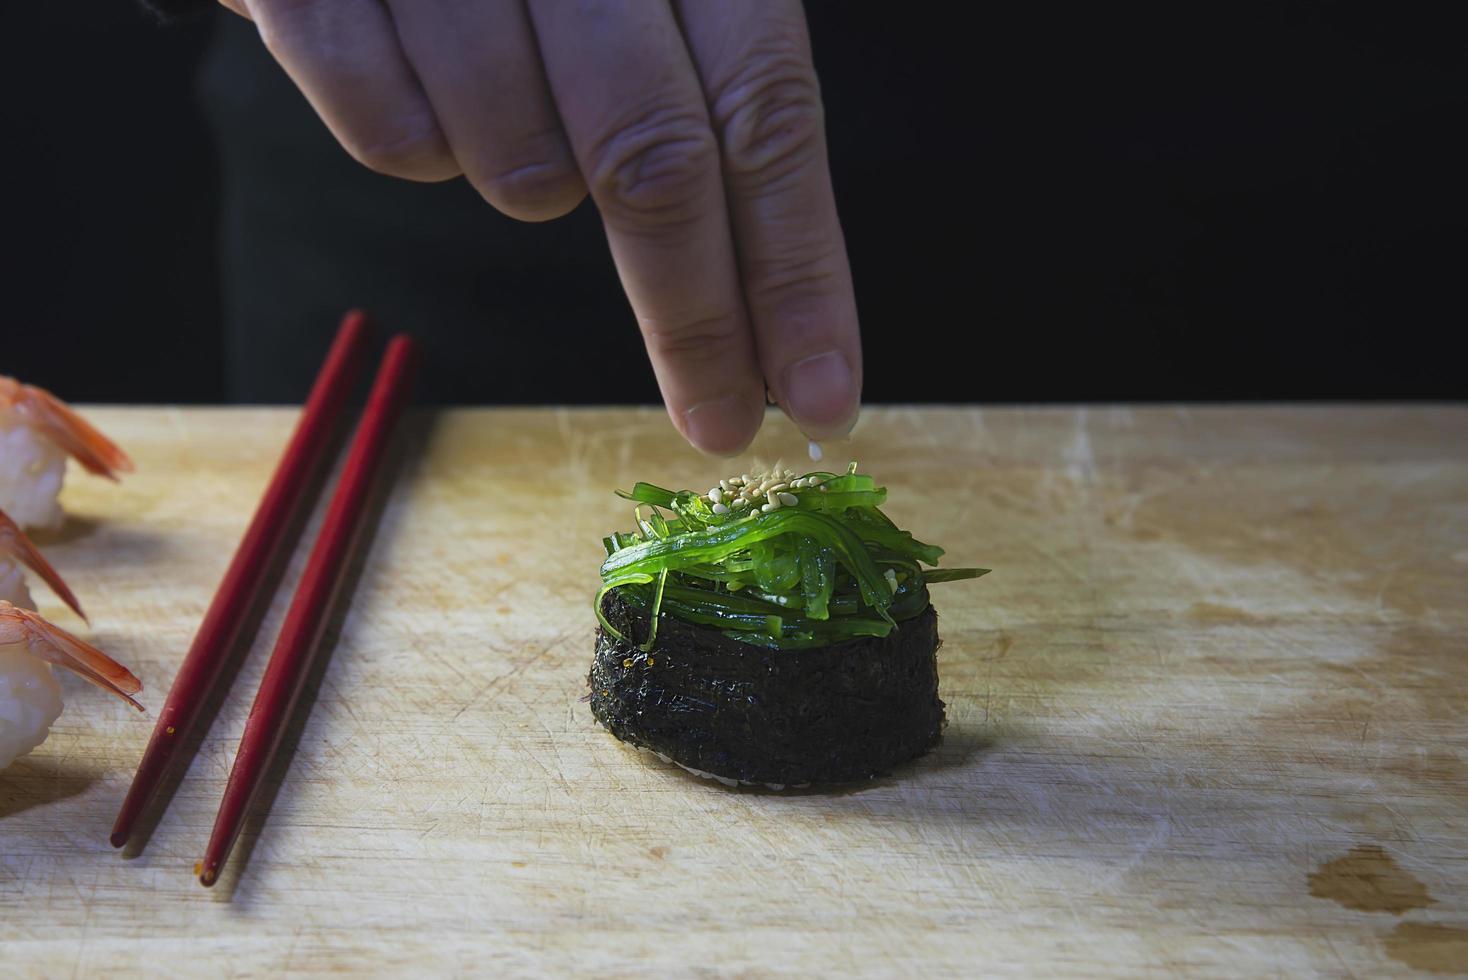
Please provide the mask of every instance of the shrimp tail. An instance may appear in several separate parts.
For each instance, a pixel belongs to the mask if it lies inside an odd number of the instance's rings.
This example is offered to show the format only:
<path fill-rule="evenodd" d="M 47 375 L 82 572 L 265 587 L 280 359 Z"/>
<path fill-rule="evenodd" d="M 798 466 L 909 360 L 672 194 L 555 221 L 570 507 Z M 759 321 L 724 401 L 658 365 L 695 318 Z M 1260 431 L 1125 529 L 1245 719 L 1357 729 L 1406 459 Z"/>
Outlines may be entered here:
<path fill-rule="evenodd" d="M 89 472 L 116 481 L 118 472 L 131 472 L 134 468 L 132 461 L 120 448 L 66 404 L 46 390 L 29 385 L 19 385 L 20 396 L 15 399 L 14 408 L 35 428 L 72 456 Z"/>
<path fill-rule="evenodd" d="M 61 577 L 21 529 L 4 511 L 0 509 L 0 553 L 7 553 L 40 577 L 84 622 L 89 622 L 76 597 Z"/>
<path fill-rule="evenodd" d="M 50 623 L 38 614 L 0 600 L 0 645 L 26 643 L 28 652 L 41 659 L 74 672 L 95 685 L 127 702 L 139 711 L 145 710 L 131 695 L 141 692 L 142 684 L 129 670 L 97 649 Z"/>

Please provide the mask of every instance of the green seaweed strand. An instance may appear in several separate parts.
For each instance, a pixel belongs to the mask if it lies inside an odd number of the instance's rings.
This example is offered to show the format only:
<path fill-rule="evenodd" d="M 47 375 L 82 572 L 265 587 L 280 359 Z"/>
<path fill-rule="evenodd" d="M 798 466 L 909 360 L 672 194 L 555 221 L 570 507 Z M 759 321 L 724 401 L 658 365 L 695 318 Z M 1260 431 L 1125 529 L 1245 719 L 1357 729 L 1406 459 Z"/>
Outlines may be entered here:
<path fill-rule="evenodd" d="M 944 550 L 916 539 L 880 511 L 888 493 L 853 464 L 842 474 L 817 471 L 790 483 L 797 501 L 765 513 L 756 505 L 735 509 L 715 506 L 720 498 L 687 490 L 672 491 L 643 481 L 618 494 L 636 504 L 634 533 L 613 533 L 603 539 L 602 585 L 595 596 L 596 614 L 604 630 L 621 641 L 632 642 L 608 622 L 602 603 L 616 589 L 632 607 L 649 614 L 648 636 L 638 647 L 646 653 L 652 651 L 662 614 L 715 629 L 742 641 L 778 649 L 797 649 L 866 636 L 885 636 L 901 621 L 920 614 L 928 605 L 927 585 L 976 578 L 989 571 L 981 568 L 934 569 Z"/>

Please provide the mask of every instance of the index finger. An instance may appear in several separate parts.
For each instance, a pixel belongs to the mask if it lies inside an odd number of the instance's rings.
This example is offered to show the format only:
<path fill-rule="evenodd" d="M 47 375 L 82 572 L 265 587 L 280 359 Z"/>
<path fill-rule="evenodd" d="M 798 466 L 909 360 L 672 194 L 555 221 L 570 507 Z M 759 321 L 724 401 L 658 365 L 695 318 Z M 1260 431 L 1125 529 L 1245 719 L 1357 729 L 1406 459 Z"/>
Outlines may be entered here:
<path fill-rule="evenodd" d="M 542 58 L 559 112 L 592 197 L 601 212 L 614 260 L 640 326 L 673 423 L 694 445 L 708 452 L 731 456 L 746 447 L 759 427 L 764 412 L 764 386 L 741 290 L 715 138 L 699 82 L 671 7 L 642 0 L 607 0 L 597 3 L 564 3 L 557 0 L 529 0 Z"/>

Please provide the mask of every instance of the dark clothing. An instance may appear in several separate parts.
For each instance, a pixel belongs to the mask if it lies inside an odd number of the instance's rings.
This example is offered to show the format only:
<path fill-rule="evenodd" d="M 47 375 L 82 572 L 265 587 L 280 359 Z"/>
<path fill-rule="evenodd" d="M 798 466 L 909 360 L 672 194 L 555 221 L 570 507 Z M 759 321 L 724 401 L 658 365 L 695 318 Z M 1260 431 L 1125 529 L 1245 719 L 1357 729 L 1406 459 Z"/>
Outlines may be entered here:
<path fill-rule="evenodd" d="M 355 306 L 367 309 L 387 327 L 417 331 L 425 343 L 423 397 L 442 402 L 649 401 L 658 397 L 629 307 L 617 280 L 596 212 L 588 202 L 564 219 L 542 224 L 521 224 L 494 211 L 464 179 L 424 185 L 370 172 L 343 152 L 289 80 L 272 62 L 250 25 L 237 17 L 222 17 L 199 80 L 202 99 L 220 149 L 223 197 L 223 244 L 228 381 L 231 397 L 248 401 L 289 401 L 308 388 L 317 358 L 294 353 L 314 334 L 323 346 L 342 310 Z"/>

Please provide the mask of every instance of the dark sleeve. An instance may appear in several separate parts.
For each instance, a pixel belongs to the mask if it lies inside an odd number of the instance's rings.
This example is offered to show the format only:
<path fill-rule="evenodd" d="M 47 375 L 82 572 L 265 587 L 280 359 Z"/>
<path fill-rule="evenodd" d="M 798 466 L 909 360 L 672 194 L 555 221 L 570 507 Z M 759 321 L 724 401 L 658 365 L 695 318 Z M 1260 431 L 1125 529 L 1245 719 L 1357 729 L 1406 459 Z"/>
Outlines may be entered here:
<path fill-rule="evenodd" d="M 173 21 L 197 16 L 209 10 L 216 5 L 214 0 L 141 0 L 143 6 L 164 22 Z"/>

